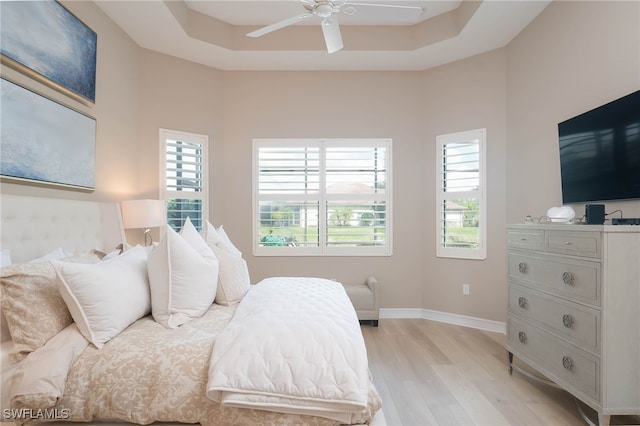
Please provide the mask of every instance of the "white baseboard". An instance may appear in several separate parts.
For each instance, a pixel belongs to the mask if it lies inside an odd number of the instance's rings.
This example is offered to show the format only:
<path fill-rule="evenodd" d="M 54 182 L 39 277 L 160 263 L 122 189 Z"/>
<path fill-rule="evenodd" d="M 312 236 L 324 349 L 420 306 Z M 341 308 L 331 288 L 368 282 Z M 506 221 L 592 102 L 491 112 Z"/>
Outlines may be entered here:
<path fill-rule="evenodd" d="M 506 334 L 506 323 L 497 321 L 457 314 L 427 309 L 415 308 L 380 308 L 380 318 L 407 319 L 423 319 L 436 321 L 456 325 L 479 329 L 481 330 Z"/>

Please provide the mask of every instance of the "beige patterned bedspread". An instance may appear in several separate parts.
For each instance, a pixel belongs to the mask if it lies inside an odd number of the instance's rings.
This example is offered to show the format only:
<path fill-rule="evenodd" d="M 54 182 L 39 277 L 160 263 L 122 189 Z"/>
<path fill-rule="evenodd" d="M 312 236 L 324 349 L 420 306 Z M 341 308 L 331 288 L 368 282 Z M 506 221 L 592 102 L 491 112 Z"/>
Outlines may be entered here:
<path fill-rule="evenodd" d="M 94 419 L 117 420 L 142 424 L 160 421 L 171 422 L 200 423 L 204 426 L 263 424 L 278 424 L 332 425 L 336 422 L 322 418 L 283 414 L 265 411 L 224 407 L 206 397 L 207 372 L 214 340 L 234 314 L 235 306 L 222 306 L 214 304 L 203 317 L 191 321 L 176 329 L 168 329 L 146 317 L 139 320 L 109 342 L 100 350 L 90 345 L 76 361 L 69 372 L 64 396 L 55 408 L 68 410 L 71 421 L 90 421 Z M 369 394 L 368 411 L 355 422 L 368 423 L 381 406 L 380 397 L 371 382 Z"/>

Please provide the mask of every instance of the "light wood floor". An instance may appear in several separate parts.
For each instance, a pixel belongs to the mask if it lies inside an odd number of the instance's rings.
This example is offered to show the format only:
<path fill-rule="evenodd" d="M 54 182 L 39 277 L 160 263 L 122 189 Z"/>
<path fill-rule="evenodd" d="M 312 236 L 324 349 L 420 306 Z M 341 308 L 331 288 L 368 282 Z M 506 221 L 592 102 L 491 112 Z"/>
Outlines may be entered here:
<path fill-rule="evenodd" d="M 539 425 L 583 426 L 587 424 L 580 416 L 574 398 L 566 392 L 528 378 L 516 371 L 510 376 L 507 371 L 506 352 L 504 348 L 505 335 L 420 319 L 382 319 L 377 327 L 362 325 L 374 382 L 382 398 L 385 417 L 389 426 L 404 425 L 424 426 L 429 425 Z M 621 425 L 640 425 L 640 418 L 633 416 L 613 416 L 610 424 Z M 586 414 L 597 423 L 595 411 L 581 404 Z M 514 364 L 525 366 L 516 359 Z"/>

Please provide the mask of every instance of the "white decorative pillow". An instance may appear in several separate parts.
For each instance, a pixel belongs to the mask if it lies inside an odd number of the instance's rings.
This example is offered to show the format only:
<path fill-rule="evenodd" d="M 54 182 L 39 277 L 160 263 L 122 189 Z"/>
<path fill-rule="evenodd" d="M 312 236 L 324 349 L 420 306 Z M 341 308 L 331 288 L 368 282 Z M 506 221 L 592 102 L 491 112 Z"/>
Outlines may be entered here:
<path fill-rule="evenodd" d="M 9 249 L 2 249 L 0 252 L 0 267 L 2 267 L 7 266 L 12 264 L 11 258 L 10 251 Z"/>
<path fill-rule="evenodd" d="M 246 261 L 240 256 L 235 255 L 220 247 L 213 245 L 211 248 L 219 261 L 219 279 L 217 292 L 215 302 L 222 305 L 232 305 L 238 303 L 244 296 L 250 287 L 250 280 Z"/>
<path fill-rule="evenodd" d="M 215 245 L 218 246 L 222 243 L 222 240 L 216 231 L 215 226 L 208 221 L 207 220 L 202 229 L 202 236 L 203 238 L 209 246 Z"/>
<path fill-rule="evenodd" d="M 231 253 L 237 256 L 242 256 L 242 254 L 240 250 L 233 244 L 223 228 L 223 224 L 216 230 L 218 234 L 218 235 L 224 243 L 224 248 L 225 248 Z"/>
<path fill-rule="evenodd" d="M 208 259 L 215 260 L 217 264 L 217 259 L 208 245 L 201 235 L 200 235 L 191 221 L 189 217 L 187 217 L 184 224 L 180 234 L 189 245 L 200 254 L 203 258 Z"/>
<path fill-rule="evenodd" d="M 138 319 L 148 314 L 151 308 L 147 270 L 147 254 L 143 247 L 137 246 L 115 258 L 91 265 L 66 263 L 52 260 L 58 278 L 57 283 L 61 294 L 80 332 L 99 349 L 108 341 Z"/>
<path fill-rule="evenodd" d="M 103 256 L 101 260 L 104 261 L 106 261 L 114 258 L 118 256 L 122 253 L 122 250 L 118 249 L 114 250 L 113 250 Z"/>
<path fill-rule="evenodd" d="M 188 219 L 184 226 L 182 237 L 168 225 L 166 235 L 149 255 L 148 264 L 148 271 L 151 289 L 152 313 L 155 321 L 169 328 L 175 328 L 192 319 L 202 316 L 209 308 L 213 302 L 217 291 L 218 269 L 218 260 Z"/>
<path fill-rule="evenodd" d="M 222 225 L 216 229 L 211 223 L 207 221 L 206 225 L 203 229 L 204 233 L 204 238 L 209 246 L 216 246 L 222 248 L 231 253 L 237 256 L 242 256 L 241 251 L 236 248 L 233 244 L 224 230 Z"/>
<path fill-rule="evenodd" d="M 66 251 L 61 247 L 57 248 L 43 256 L 29 261 L 29 263 L 34 263 L 47 262 L 51 260 L 55 260 L 60 259 L 71 256 L 73 254 Z"/>

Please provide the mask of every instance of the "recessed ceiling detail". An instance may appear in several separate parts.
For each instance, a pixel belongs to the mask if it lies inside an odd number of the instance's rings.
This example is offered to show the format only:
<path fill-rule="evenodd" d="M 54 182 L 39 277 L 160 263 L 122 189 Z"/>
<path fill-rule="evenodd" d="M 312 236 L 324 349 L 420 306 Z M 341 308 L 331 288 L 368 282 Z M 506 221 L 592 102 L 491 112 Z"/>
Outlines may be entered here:
<path fill-rule="evenodd" d="M 367 10 L 384 10 L 395 21 L 395 16 L 403 16 L 410 21 L 416 21 L 424 12 L 423 7 L 385 3 L 362 3 L 343 0 L 299 0 L 300 5 L 304 8 L 303 12 L 245 34 L 249 37 L 260 37 L 290 26 L 306 22 L 319 21 L 323 34 L 326 47 L 329 54 L 337 52 L 344 47 L 340 29 L 340 16 L 356 16 L 359 8 L 363 11 L 358 16 L 367 15 Z"/>
<path fill-rule="evenodd" d="M 317 19 L 307 19 L 308 23 L 291 25 L 256 38 L 247 37 L 248 33 L 305 12 L 299 0 L 282 1 L 260 0 L 206 1 L 153 1 L 96 1 L 97 5 L 141 47 L 221 69 L 236 70 L 421 70 L 468 57 L 504 46 L 543 10 L 551 0 L 531 1 L 403 1 L 391 0 L 366 2 L 413 6 L 425 9 L 423 14 L 396 13 L 380 12 L 383 7 L 364 7 L 356 9 L 353 15 L 340 14 L 339 19 L 343 48 L 330 55 Z"/>

